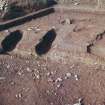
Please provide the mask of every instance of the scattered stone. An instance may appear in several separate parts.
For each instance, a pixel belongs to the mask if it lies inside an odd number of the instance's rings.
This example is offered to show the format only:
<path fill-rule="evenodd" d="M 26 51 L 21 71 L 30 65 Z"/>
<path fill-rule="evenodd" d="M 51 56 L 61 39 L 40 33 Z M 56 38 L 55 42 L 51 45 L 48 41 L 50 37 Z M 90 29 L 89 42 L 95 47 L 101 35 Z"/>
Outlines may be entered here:
<path fill-rule="evenodd" d="M 54 81 L 57 83 L 58 82 L 62 82 L 64 80 L 61 78 L 62 77 L 58 78 Z"/>
<path fill-rule="evenodd" d="M 65 78 L 65 79 L 69 79 L 72 75 L 71 73 L 66 73 Z"/>
<path fill-rule="evenodd" d="M 26 59 L 26 63 L 29 63 L 28 59 L 27 61 Z"/>
<path fill-rule="evenodd" d="M 20 93 L 15 95 L 17 99 L 18 97 L 18 99 L 22 98 L 22 94 Z"/>
<path fill-rule="evenodd" d="M 66 24 L 71 24 L 71 20 L 68 18 L 66 18 L 65 21 Z"/>
<path fill-rule="evenodd" d="M 55 91 L 54 95 L 56 96 L 57 94 Z"/>
<path fill-rule="evenodd" d="M 19 92 L 18 97 L 21 98 L 22 96 L 21 92 L 20 94 Z"/>
<path fill-rule="evenodd" d="M 50 91 L 48 90 L 45 92 L 48 94 L 50 94 Z"/>
<path fill-rule="evenodd" d="M 40 75 L 36 75 L 36 79 L 40 79 Z"/>
<path fill-rule="evenodd" d="M 60 22 L 62 25 L 67 24 L 69 25 L 73 23 L 73 20 L 71 20 L 68 18 L 64 19 L 66 20 L 61 20 L 61 22 Z"/>
<path fill-rule="evenodd" d="M 72 69 L 76 66 L 74 64 L 70 67 Z"/>
<path fill-rule="evenodd" d="M 56 27 L 54 26 L 52 26 L 52 29 L 56 29 Z"/>
<path fill-rule="evenodd" d="M 50 76 L 51 76 L 51 72 L 49 72 L 45 75 Z"/>
<path fill-rule="evenodd" d="M 59 84 L 57 84 L 57 88 L 59 88 L 63 85 L 61 83 Z"/>
<path fill-rule="evenodd" d="M 0 80 L 5 80 L 7 78 L 3 77 L 0 77 Z"/>
<path fill-rule="evenodd" d="M 53 101 L 52 103 L 51 101 L 50 105 L 54 105 Z"/>
<path fill-rule="evenodd" d="M 32 31 L 32 27 L 31 27 L 26 30 L 31 31 Z"/>
<path fill-rule="evenodd" d="M 76 73 L 74 76 L 77 82 L 79 79 L 79 77 Z"/>
<path fill-rule="evenodd" d="M 80 98 L 78 101 L 79 102 L 72 105 L 83 105 L 82 100 L 84 100 Z"/>
<path fill-rule="evenodd" d="M 10 83 L 12 86 L 15 85 L 15 82 L 11 81 L 13 82 Z"/>
<path fill-rule="evenodd" d="M 81 3 L 75 2 L 74 4 L 75 6 L 80 4 Z"/>
<path fill-rule="evenodd" d="M 5 30 L 5 33 L 9 33 L 10 31 L 9 30 Z"/>
<path fill-rule="evenodd" d="M 17 74 L 20 76 L 23 74 L 19 71 Z"/>
<path fill-rule="evenodd" d="M 7 69 L 11 68 L 10 67 L 10 65 L 7 65 Z"/>
<path fill-rule="evenodd" d="M 49 76 L 57 74 L 56 73 L 56 71 L 51 71 L 52 72 L 49 72 L 45 75 Z"/>
<path fill-rule="evenodd" d="M 38 64 L 37 66 L 40 67 L 42 65 Z"/>
<path fill-rule="evenodd" d="M 51 78 L 48 78 L 48 82 L 53 82 L 55 81 Z"/>
<path fill-rule="evenodd" d="M 28 66 L 26 70 L 29 72 L 31 72 L 31 70 Z"/>
<path fill-rule="evenodd" d="M 37 28 L 36 27 L 36 31 L 38 32 L 42 29 Z"/>

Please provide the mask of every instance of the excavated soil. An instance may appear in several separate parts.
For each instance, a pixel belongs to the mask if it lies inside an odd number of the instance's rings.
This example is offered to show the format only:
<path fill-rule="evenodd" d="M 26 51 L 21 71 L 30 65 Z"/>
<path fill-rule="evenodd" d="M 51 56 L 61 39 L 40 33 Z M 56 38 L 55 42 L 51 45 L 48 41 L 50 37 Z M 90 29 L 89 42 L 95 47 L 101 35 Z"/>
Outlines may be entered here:
<path fill-rule="evenodd" d="M 81 104 L 76 105 L 105 105 L 105 65 L 104 61 L 105 61 L 104 55 L 105 25 L 105 14 L 96 12 L 95 11 L 91 12 L 82 11 L 76 10 L 71 10 L 63 7 L 61 8 L 55 8 L 55 12 L 46 16 L 33 20 L 22 25 L 5 30 L 0 32 L 0 38 L 1 46 L 0 53 L 1 51 L 0 60 L 0 105 L 73 105 L 77 103 L 79 99 L 82 99 Z M 19 37 L 17 34 L 17 29 L 19 33 Z M 19 40 L 12 40 L 17 39 Z"/>

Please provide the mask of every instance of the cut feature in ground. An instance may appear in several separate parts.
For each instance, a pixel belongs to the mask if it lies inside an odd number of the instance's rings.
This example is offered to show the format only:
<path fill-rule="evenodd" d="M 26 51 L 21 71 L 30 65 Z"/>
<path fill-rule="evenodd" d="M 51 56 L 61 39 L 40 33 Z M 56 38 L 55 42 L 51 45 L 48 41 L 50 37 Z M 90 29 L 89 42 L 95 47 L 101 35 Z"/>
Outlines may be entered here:
<path fill-rule="evenodd" d="M 50 49 L 52 45 L 52 44 L 56 37 L 56 33 L 54 29 L 52 29 L 48 31 L 43 37 L 40 41 L 35 47 L 36 52 L 39 56 L 40 55 L 47 53 Z"/>
<path fill-rule="evenodd" d="M 0 53 L 6 53 L 11 51 L 15 49 L 16 46 L 22 38 L 23 35 L 21 31 L 19 30 L 15 30 L 17 31 L 11 32 L 8 36 L 7 35 L 1 43 L 2 49 Z"/>

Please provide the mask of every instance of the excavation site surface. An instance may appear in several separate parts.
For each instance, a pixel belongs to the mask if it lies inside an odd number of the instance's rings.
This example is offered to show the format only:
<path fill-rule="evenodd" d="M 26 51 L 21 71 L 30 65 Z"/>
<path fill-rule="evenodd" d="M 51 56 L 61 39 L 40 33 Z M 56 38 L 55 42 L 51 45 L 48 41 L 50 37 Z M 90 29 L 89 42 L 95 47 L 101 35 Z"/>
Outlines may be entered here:
<path fill-rule="evenodd" d="M 72 9 L 62 6 L 56 6 L 52 8 L 55 10 L 47 15 L 36 18 L 32 18 L 30 21 L 26 21 L 20 25 L 15 25 L 11 27 L 2 29 L 0 32 L 0 105 L 105 105 L 105 13 L 97 11 L 91 11 Z"/>

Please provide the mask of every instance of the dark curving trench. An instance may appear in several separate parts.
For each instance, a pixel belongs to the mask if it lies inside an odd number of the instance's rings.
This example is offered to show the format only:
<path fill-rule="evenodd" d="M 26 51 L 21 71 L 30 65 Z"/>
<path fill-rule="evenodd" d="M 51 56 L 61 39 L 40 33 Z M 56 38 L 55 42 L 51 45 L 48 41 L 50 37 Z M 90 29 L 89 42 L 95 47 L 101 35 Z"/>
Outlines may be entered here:
<path fill-rule="evenodd" d="M 42 55 L 47 53 L 50 49 L 52 45 L 52 44 L 56 37 L 56 33 L 54 29 L 52 29 L 48 31 L 42 38 L 39 43 L 35 46 L 35 50 L 38 55 Z"/>
<path fill-rule="evenodd" d="M 17 31 L 12 32 L 7 36 L 5 37 L 1 43 L 1 47 L 2 47 L 0 51 L 1 54 L 9 52 L 15 49 L 16 47 L 16 46 L 22 38 L 23 35 L 21 31 L 19 30 L 15 30 Z"/>

